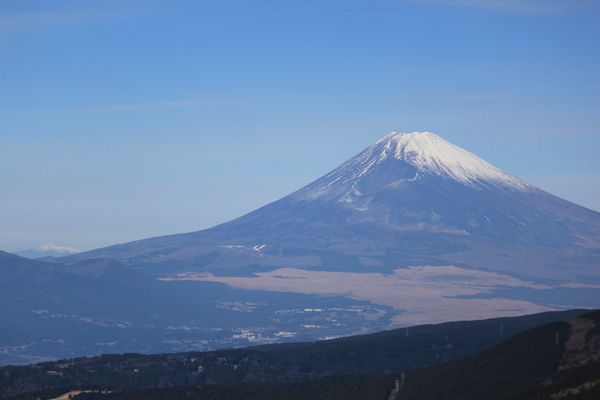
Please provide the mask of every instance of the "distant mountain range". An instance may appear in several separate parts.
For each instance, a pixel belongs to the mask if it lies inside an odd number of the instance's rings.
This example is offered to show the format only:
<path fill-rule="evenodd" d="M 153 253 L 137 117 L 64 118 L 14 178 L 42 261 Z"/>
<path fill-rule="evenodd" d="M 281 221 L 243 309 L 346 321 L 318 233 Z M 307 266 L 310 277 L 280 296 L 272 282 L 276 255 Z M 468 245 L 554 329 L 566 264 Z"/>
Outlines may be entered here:
<path fill-rule="evenodd" d="M 68 246 L 64 246 L 49 244 L 45 244 L 38 247 L 19 251 L 14 254 L 27 258 L 35 259 L 47 257 L 63 257 L 69 255 L 75 254 L 79 252 L 79 250 Z"/>
<path fill-rule="evenodd" d="M 169 352 L 189 349 L 206 350 L 236 346 L 331 338 L 395 327 L 458 320 L 490 318 L 580 307 L 600 307 L 600 214 L 553 196 L 509 174 L 430 132 L 390 133 L 325 176 L 283 198 L 232 221 L 201 231 L 151 238 L 70 255 L 31 260 L 0 252 L 0 323 L 7 328 L 0 330 L 0 365 L 111 352 Z"/>
<path fill-rule="evenodd" d="M 198 399 L 393 399 L 489 399 L 595 399 L 600 393 L 600 312 L 574 311 L 538 314 L 529 316 L 422 326 L 320 342 L 277 345 L 203 353 L 186 353 L 146 356 L 130 354 L 71 359 L 22 367 L 0 368 L 0 399 L 50 399 L 66 393 L 79 400 L 92 399 Z"/>

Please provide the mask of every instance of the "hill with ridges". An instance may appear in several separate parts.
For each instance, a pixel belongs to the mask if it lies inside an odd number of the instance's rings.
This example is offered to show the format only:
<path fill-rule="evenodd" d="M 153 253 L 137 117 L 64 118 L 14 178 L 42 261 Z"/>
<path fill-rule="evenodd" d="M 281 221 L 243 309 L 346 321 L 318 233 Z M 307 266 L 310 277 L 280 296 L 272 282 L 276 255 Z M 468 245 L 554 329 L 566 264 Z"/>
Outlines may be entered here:
<path fill-rule="evenodd" d="M 309 399 L 320 400 L 385 400 L 427 400 L 431 399 L 462 400 L 548 400 L 552 399 L 579 400 L 597 399 L 600 392 L 600 333 L 599 329 L 600 311 L 583 314 L 578 319 L 567 322 L 561 321 L 552 322 L 523 332 L 489 349 L 465 358 L 429 368 L 407 371 L 399 389 L 395 391 L 395 381 L 401 377 L 401 373 L 352 376 L 335 376 L 295 383 L 265 383 L 204 385 L 191 387 L 161 388 L 133 391 L 129 390 L 83 393 L 73 397 L 79 400 L 164 400 L 168 399 L 195 400 L 227 399 L 232 400 L 274 399 L 291 400 Z M 573 341 L 578 325 L 586 325 L 583 346 L 579 348 Z M 587 356 L 587 361 L 567 367 L 573 357 Z M 27 400 L 31 395 L 17 397 Z"/>
<path fill-rule="evenodd" d="M 65 391 L 86 388 L 99 388 L 113 390 L 128 390 L 150 388 L 242 383 L 251 384 L 268 382 L 280 385 L 285 382 L 299 382 L 334 376 L 357 375 L 365 375 L 396 373 L 403 370 L 414 370 L 455 360 L 480 352 L 511 336 L 551 321 L 561 321 L 573 319 L 584 311 L 573 310 L 564 312 L 545 313 L 519 317 L 428 325 L 319 342 L 275 345 L 201 353 L 187 353 L 156 355 L 145 355 L 127 354 L 75 359 L 17 367 L 5 367 L 0 369 L 0 396 L 6 397 L 46 390 Z M 563 341 L 567 336 L 568 329 L 562 333 Z M 554 322 L 563 326 L 569 326 L 562 322 Z"/>

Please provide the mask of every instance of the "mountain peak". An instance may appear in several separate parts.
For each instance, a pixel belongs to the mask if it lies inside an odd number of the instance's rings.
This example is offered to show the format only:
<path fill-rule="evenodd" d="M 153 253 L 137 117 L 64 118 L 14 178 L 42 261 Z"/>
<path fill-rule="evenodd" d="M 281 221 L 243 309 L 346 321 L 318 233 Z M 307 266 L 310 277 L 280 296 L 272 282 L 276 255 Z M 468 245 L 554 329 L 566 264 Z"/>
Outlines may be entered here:
<path fill-rule="evenodd" d="M 357 155 L 323 177 L 297 192 L 296 195 L 306 200 L 323 199 L 337 199 L 346 203 L 353 203 L 360 198 L 364 198 L 367 193 L 382 189 L 392 184 L 404 184 L 417 183 L 426 177 L 435 177 L 456 182 L 472 189 L 481 190 L 487 187 L 521 191 L 527 191 L 532 187 L 519 179 L 503 171 L 471 153 L 443 139 L 434 133 L 425 131 L 405 132 L 394 131 L 377 141 Z"/>
<path fill-rule="evenodd" d="M 376 143 L 388 141 L 393 141 L 397 142 L 405 140 L 422 140 L 423 138 L 432 137 L 441 138 L 433 132 L 425 131 L 415 131 L 409 132 L 393 131 L 376 142 Z"/>
<path fill-rule="evenodd" d="M 429 132 L 398 132 L 394 131 L 381 139 L 367 149 L 378 151 L 381 160 L 391 157 L 402 160 L 415 167 L 422 173 L 435 175 L 453 179 L 468 186 L 477 187 L 482 183 L 522 190 L 527 190 L 529 185 L 517 178 L 503 171 L 471 153 L 446 141 L 436 134 Z"/>
<path fill-rule="evenodd" d="M 599 278 L 600 252 L 600 214 L 572 204 L 525 183 L 430 132 L 393 132 L 374 143 L 332 171 L 295 192 L 238 218 L 206 230 L 143 240 L 88 252 L 69 257 L 69 262 L 88 259 L 114 257 L 123 263 L 156 272 L 155 266 L 202 271 L 229 271 L 225 275 L 268 270 L 281 267 L 360 272 L 389 271 L 400 266 L 419 265 L 469 265 L 476 270 L 500 271 L 521 276 L 558 280 L 570 276 Z"/>

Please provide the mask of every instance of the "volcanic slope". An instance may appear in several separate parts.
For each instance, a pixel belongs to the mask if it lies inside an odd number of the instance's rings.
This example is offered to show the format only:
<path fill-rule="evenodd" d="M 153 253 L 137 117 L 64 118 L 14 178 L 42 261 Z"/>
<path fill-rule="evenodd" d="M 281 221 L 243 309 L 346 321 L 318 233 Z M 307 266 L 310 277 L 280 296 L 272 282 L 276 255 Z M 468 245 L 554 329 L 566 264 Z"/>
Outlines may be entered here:
<path fill-rule="evenodd" d="M 393 133 L 379 140 L 326 175 L 285 197 L 232 221 L 202 231 L 151 238 L 90 251 L 63 258 L 66 263 L 93 258 L 111 258 L 152 274 L 204 271 L 230 275 L 243 275 L 284 267 L 332 271 L 389 272 L 399 267 L 419 265 L 458 265 L 469 268 L 506 273 L 542 281 L 599 283 L 600 276 L 600 214 L 547 193 L 429 132 Z"/>

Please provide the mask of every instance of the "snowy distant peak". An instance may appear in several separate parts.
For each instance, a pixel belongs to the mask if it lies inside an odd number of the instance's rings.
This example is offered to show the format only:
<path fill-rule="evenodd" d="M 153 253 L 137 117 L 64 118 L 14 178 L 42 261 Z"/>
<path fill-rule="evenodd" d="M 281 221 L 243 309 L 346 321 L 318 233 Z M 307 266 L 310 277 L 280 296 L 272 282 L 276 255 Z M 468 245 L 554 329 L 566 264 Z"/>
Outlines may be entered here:
<path fill-rule="evenodd" d="M 50 244 L 44 244 L 36 248 L 33 248 L 16 252 L 16 254 L 22 257 L 34 259 L 37 258 L 52 256 L 50 257 L 58 257 L 70 255 L 75 254 L 79 252 L 79 250 L 72 247 Z"/>
<path fill-rule="evenodd" d="M 434 133 L 428 132 L 411 132 L 405 133 L 393 132 L 373 144 L 369 149 L 378 150 L 377 160 L 382 161 L 390 157 L 404 161 L 418 169 L 422 173 L 448 177 L 469 186 L 479 187 L 482 182 L 496 186 L 506 186 L 520 190 L 527 190 L 530 186 L 523 181 L 495 167 L 482 159 L 467 151 L 446 141 Z"/>

